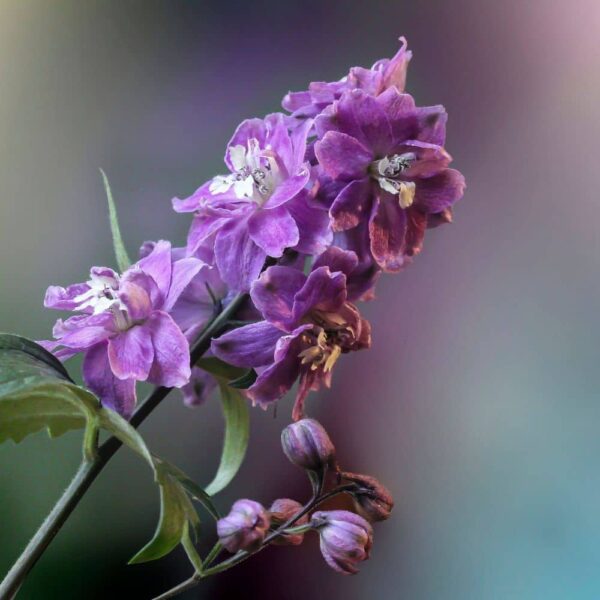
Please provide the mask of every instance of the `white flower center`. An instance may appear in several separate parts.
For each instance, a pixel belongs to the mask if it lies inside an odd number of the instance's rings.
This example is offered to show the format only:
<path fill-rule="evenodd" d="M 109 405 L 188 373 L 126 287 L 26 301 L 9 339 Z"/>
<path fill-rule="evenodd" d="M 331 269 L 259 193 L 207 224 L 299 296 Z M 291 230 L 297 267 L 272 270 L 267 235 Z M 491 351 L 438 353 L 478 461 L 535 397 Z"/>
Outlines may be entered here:
<path fill-rule="evenodd" d="M 214 178 L 209 187 L 209 191 L 213 194 L 219 194 L 227 192 L 232 187 L 237 198 L 252 201 L 261 205 L 270 197 L 276 187 L 280 183 L 281 177 L 277 163 L 271 151 L 261 149 L 257 140 L 253 138 L 248 140 L 247 147 L 240 145 L 229 147 L 229 155 L 234 171 L 231 175 L 219 176 Z"/>
<path fill-rule="evenodd" d="M 118 297 L 119 282 L 118 277 L 103 275 L 92 273 L 91 278 L 87 283 L 90 289 L 82 294 L 74 298 L 74 301 L 79 303 L 78 310 L 83 310 L 87 308 L 93 308 L 93 314 L 96 315 L 109 310 L 117 310 L 126 311 L 126 307 Z"/>
<path fill-rule="evenodd" d="M 401 208 L 405 209 L 411 206 L 414 200 L 415 192 L 415 186 L 414 182 L 400 180 L 402 175 L 411 165 L 416 159 L 415 153 L 407 152 L 409 153 L 395 154 L 373 162 L 370 167 L 371 176 L 377 180 L 381 188 L 390 193 L 398 196 L 399 203 Z"/>

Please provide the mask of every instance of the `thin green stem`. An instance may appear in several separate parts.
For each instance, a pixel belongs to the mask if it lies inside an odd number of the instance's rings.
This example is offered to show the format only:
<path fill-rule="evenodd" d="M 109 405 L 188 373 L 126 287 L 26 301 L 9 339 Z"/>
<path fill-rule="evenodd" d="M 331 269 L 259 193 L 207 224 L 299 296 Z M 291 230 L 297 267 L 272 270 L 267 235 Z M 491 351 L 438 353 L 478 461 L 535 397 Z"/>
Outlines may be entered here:
<path fill-rule="evenodd" d="M 217 541 L 213 547 L 205 558 L 204 561 L 204 568 L 209 567 L 219 555 L 223 549 L 222 545 Z"/>
<path fill-rule="evenodd" d="M 114 436 L 107 440 L 99 447 L 94 460 L 84 460 L 72 481 L 6 576 L 0 587 L 0 600 L 12 600 L 28 574 L 65 523 L 89 487 L 112 457 L 123 444 Z M 238 294 L 229 304 L 210 321 L 201 334 L 191 350 L 191 363 L 195 364 L 200 357 L 209 349 L 212 337 L 217 336 L 239 309 L 247 298 L 247 294 Z M 169 393 L 171 388 L 157 387 L 137 409 L 130 420 L 131 425 L 137 428 Z"/>

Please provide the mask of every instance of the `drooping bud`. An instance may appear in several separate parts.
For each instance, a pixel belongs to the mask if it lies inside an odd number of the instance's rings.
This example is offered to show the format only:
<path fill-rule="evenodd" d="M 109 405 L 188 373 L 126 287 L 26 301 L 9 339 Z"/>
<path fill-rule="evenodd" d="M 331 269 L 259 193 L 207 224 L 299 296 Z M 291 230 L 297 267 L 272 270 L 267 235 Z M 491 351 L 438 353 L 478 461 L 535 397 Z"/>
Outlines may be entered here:
<path fill-rule="evenodd" d="M 282 525 L 288 521 L 302 510 L 303 506 L 298 502 L 292 499 L 282 498 L 274 501 L 270 508 L 271 523 L 277 527 Z M 272 543 L 279 545 L 299 545 L 303 542 L 304 534 L 302 533 L 280 535 Z M 294 523 L 294 527 L 308 524 L 308 515 L 304 515 Z"/>
<path fill-rule="evenodd" d="M 319 511 L 314 513 L 311 520 L 311 525 L 320 533 L 320 548 L 325 560 L 330 567 L 343 574 L 354 574 L 358 572 L 357 566 L 360 561 L 368 560 L 373 541 L 373 531 L 371 525 L 362 517 L 354 513 L 343 510 Z"/>
<path fill-rule="evenodd" d="M 260 503 L 246 499 L 241 499 L 234 503 L 229 514 L 217 521 L 217 531 L 220 543 L 231 553 L 235 553 L 240 550 L 254 550 L 260 546 L 270 526 L 270 517 L 268 512 Z"/>
<path fill-rule="evenodd" d="M 320 472 L 327 466 L 335 466 L 335 449 L 329 436 L 321 424 L 314 419 L 306 418 L 289 425 L 282 431 L 281 437 L 283 450 L 289 460 L 294 464 L 307 470 Z"/>
<path fill-rule="evenodd" d="M 367 475 L 345 472 L 341 474 L 341 479 L 357 484 L 357 490 L 351 492 L 354 498 L 356 511 L 371 522 L 382 521 L 389 518 L 394 505 L 393 497 L 388 489 L 375 478 Z"/>

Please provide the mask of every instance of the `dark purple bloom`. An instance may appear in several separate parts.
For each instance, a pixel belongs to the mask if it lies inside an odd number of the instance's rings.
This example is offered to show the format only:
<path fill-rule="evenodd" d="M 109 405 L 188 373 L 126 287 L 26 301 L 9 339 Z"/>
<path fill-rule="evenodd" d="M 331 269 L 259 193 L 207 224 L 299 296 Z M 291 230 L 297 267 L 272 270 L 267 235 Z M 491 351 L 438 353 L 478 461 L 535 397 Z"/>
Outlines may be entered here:
<path fill-rule="evenodd" d="M 278 527 L 284 524 L 301 511 L 303 507 L 300 503 L 294 500 L 286 498 L 282 498 L 274 501 L 269 510 L 273 526 Z M 282 535 L 274 539 L 273 543 L 279 545 L 300 545 L 303 541 L 304 537 L 304 533 L 291 533 Z M 308 523 L 309 519 L 308 515 L 304 515 L 294 523 L 293 527 L 304 525 Z"/>
<path fill-rule="evenodd" d="M 53 286 L 46 293 L 45 306 L 49 308 L 77 311 L 81 314 L 56 323 L 53 332 L 56 341 L 43 343 L 63 361 L 80 352 L 84 352 L 83 375 L 86 385 L 99 396 L 103 404 L 128 417 L 131 413 L 136 402 L 135 381 L 144 381 L 168 387 L 182 387 L 190 379 L 190 361 L 188 341 L 169 313 L 189 284 L 204 265 L 197 258 L 185 258 L 172 262 L 170 242 L 162 241 L 157 243 L 152 251 L 120 276 L 110 269 L 101 267 L 92 267 L 90 281 L 65 288 Z"/>
<path fill-rule="evenodd" d="M 188 236 L 188 253 L 210 261 L 213 257 L 223 279 L 232 290 L 247 290 L 259 274 L 267 256 L 280 258 L 286 248 L 293 248 L 304 253 L 318 253 L 323 251 L 331 240 L 328 215 L 313 199 L 308 188 L 311 170 L 305 159 L 307 135 L 311 121 L 289 132 L 286 118 L 281 114 L 272 114 L 263 119 L 245 120 L 238 128 L 229 143 L 225 157 L 230 174 L 216 177 L 202 186 L 190 197 L 182 200 L 175 198 L 172 205 L 177 212 L 195 212 L 195 217 Z"/>
<path fill-rule="evenodd" d="M 244 499 L 235 501 L 229 514 L 217 521 L 217 531 L 220 543 L 231 553 L 235 553 L 241 550 L 253 550 L 259 547 L 270 527 L 270 516 L 268 511 L 259 503 L 252 500 Z"/>
<path fill-rule="evenodd" d="M 283 450 L 288 459 L 294 464 L 304 469 L 315 471 L 321 471 L 326 467 L 335 465 L 335 448 L 329 436 L 324 428 L 318 421 L 308 418 L 304 418 L 289 425 L 282 431 L 281 438 Z"/>
<path fill-rule="evenodd" d="M 333 229 L 341 233 L 357 228 L 368 233 L 371 253 L 380 267 L 387 271 L 397 271 L 421 249 L 424 233 L 430 218 L 435 221 L 436 215 L 445 214 L 462 195 L 465 187 L 464 177 L 457 171 L 448 167 L 452 157 L 444 150 L 446 113 L 442 106 L 417 108 L 411 95 L 400 93 L 393 86 L 375 98 L 358 88 L 345 93 L 316 119 L 315 125 L 319 139 L 315 145 L 316 158 L 326 177 L 334 182 L 335 197 L 330 208 Z"/>
<path fill-rule="evenodd" d="M 320 548 L 325 560 L 330 567 L 343 574 L 354 574 L 358 572 L 357 564 L 369 558 L 373 540 L 373 531 L 371 525 L 362 517 L 354 513 L 343 510 L 335 510 L 333 511 L 318 511 L 313 514 L 311 520 L 311 525 L 318 530 L 320 537 Z"/>
<path fill-rule="evenodd" d="M 351 68 L 349 74 L 337 82 L 311 82 L 308 90 L 300 92 L 289 92 L 283 99 L 282 106 L 296 118 L 301 119 L 315 117 L 328 106 L 340 98 L 345 91 L 355 89 L 362 89 L 367 93 L 374 96 L 378 95 L 391 87 L 395 87 L 399 92 L 403 92 L 405 87 L 407 66 L 413 54 L 407 50 L 407 43 L 405 37 L 400 37 L 401 47 L 395 56 L 391 59 L 382 59 L 378 61 L 369 69 L 358 67 Z"/>
<path fill-rule="evenodd" d="M 257 380 L 247 391 L 248 396 L 263 407 L 281 398 L 300 376 L 300 383 L 294 409 L 294 420 L 303 417 L 303 402 L 309 391 L 318 389 L 321 384 L 330 385 L 333 366 L 341 354 L 370 347 L 370 324 L 361 317 L 357 308 L 348 301 L 346 271 L 356 260 L 355 255 L 337 249 L 328 255 L 331 266 L 323 260 L 317 262 L 308 276 L 291 267 L 274 266 L 266 270 L 252 286 L 251 299 L 265 320 L 230 331 L 213 342 L 212 348 L 215 355 L 233 365 L 255 369 L 259 374 Z"/>
<path fill-rule="evenodd" d="M 183 397 L 184 404 L 189 407 L 195 407 L 204 404 L 217 387 L 217 381 L 214 376 L 198 367 L 193 367 L 191 371 L 191 376 L 189 382 L 182 387 L 180 391 Z"/>

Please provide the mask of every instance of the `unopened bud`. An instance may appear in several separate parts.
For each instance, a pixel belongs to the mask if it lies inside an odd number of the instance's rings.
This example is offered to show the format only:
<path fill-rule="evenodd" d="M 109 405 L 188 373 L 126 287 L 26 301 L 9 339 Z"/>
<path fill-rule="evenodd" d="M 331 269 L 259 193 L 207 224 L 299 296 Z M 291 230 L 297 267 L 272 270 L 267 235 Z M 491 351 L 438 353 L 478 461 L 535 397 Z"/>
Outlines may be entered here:
<path fill-rule="evenodd" d="M 335 466 L 335 449 L 329 436 L 321 424 L 314 419 L 306 418 L 289 425 L 282 431 L 281 439 L 284 453 L 292 463 L 307 470 L 316 471 L 321 471 L 327 466 Z"/>
<path fill-rule="evenodd" d="M 394 505 L 393 497 L 388 489 L 375 478 L 367 475 L 343 472 L 341 475 L 342 479 L 357 484 L 357 490 L 351 492 L 354 498 L 356 511 L 371 522 L 382 521 L 389 518 Z"/>
<path fill-rule="evenodd" d="M 217 521 L 217 530 L 220 542 L 229 552 L 234 553 L 240 550 L 253 550 L 258 548 L 264 539 L 270 525 L 270 515 L 260 503 L 246 499 L 235 501 L 229 514 Z"/>
<path fill-rule="evenodd" d="M 304 508 L 300 503 L 292 499 L 282 498 L 274 501 L 270 509 L 271 521 L 273 525 L 277 527 L 283 525 L 300 512 Z M 296 533 L 294 534 L 284 534 L 274 539 L 273 543 L 280 545 L 300 545 L 303 541 L 304 533 Z M 308 524 L 308 515 L 304 515 L 294 523 L 293 527 Z"/>
<path fill-rule="evenodd" d="M 314 513 L 311 520 L 311 525 L 320 533 L 320 548 L 325 560 L 330 567 L 343 574 L 354 574 L 358 572 L 357 566 L 360 561 L 368 560 L 373 541 L 373 531 L 371 525 L 362 517 L 354 513 L 343 510 L 335 511 L 319 511 Z"/>

